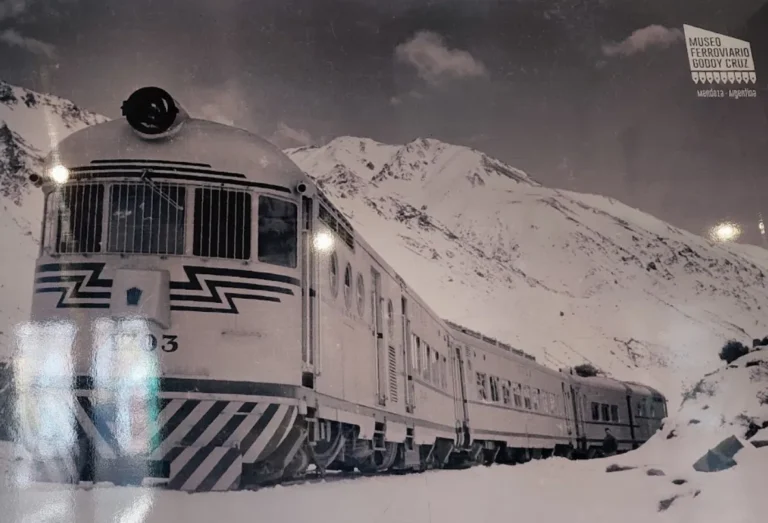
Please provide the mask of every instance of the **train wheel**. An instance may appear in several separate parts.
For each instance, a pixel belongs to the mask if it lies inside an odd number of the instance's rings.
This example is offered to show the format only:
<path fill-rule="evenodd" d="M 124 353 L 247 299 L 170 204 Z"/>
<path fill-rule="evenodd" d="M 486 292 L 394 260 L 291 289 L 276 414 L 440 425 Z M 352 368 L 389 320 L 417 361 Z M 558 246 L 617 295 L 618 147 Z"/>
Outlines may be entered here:
<path fill-rule="evenodd" d="M 314 446 L 309 447 L 310 459 L 318 468 L 322 474 L 336 459 L 344 446 L 346 440 L 339 424 L 334 424 L 332 430 L 332 435 L 330 440 L 317 441 Z"/>
<path fill-rule="evenodd" d="M 557 457 L 562 457 L 569 460 L 574 460 L 574 451 L 573 447 L 569 446 L 563 446 L 558 448 L 557 448 L 554 454 Z"/>
<path fill-rule="evenodd" d="M 360 463 L 358 467 L 361 471 L 366 473 L 383 472 L 391 468 L 394 463 L 397 456 L 397 443 L 386 442 L 385 446 L 386 450 L 382 451 L 375 451 L 364 461 Z"/>
<path fill-rule="evenodd" d="M 302 445 L 298 450 L 289 464 L 288 464 L 283 472 L 282 476 L 283 480 L 298 479 L 305 475 L 310 463 L 309 455 L 304 445 Z"/>

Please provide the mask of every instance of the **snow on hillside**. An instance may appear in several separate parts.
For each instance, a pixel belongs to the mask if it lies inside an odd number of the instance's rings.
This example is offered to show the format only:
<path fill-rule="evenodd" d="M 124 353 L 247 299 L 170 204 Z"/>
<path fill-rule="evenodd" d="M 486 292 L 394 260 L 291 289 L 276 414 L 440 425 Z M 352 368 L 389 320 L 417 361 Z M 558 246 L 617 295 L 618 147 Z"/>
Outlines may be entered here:
<path fill-rule="evenodd" d="M 0 243 L 3 247 L 0 251 L 0 265 L 4 270 L 0 282 L 0 361 L 11 342 L 11 331 L 14 324 L 28 319 L 34 263 L 38 252 L 39 225 L 42 218 L 42 199 L 40 191 L 29 191 L 28 176 L 40 169 L 43 156 L 49 152 L 53 145 L 72 132 L 107 119 L 101 116 L 81 109 L 71 102 L 58 97 L 38 93 L 0 81 Z"/>
<path fill-rule="evenodd" d="M 443 317 L 504 340 L 531 353 L 547 365 L 559 367 L 590 361 L 617 377 L 637 380 L 661 387 L 675 406 L 684 380 L 700 375 L 717 363 L 717 349 L 730 337 L 747 342 L 768 332 L 768 296 L 765 279 L 768 258 L 762 249 L 738 245 L 717 245 L 609 198 L 542 187 L 524 173 L 471 149 L 420 138 L 403 146 L 384 145 L 368 139 L 341 137 L 324 146 L 287 150 L 292 159 L 311 175 L 349 217 L 358 230 Z"/>
<path fill-rule="evenodd" d="M 318 182 L 373 247 L 412 285 L 441 316 L 530 351 L 542 362 L 556 368 L 589 361 L 620 378 L 629 378 L 660 387 L 675 407 L 683 382 L 692 382 L 717 363 L 716 351 L 729 337 L 745 341 L 768 335 L 768 320 L 762 312 L 768 305 L 764 273 L 768 268 L 768 251 L 744 245 L 716 245 L 615 201 L 599 196 L 579 194 L 542 187 L 525 173 L 472 149 L 423 138 L 404 145 L 384 145 L 369 139 L 341 137 L 324 146 L 288 150 L 288 154 Z M 0 278 L 0 359 L 9 353 L 11 326 L 27 316 L 41 210 L 41 196 L 26 185 L 27 174 L 39 168 L 42 155 L 67 134 L 107 118 L 79 109 L 65 100 L 0 83 L 0 186 L 4 191 L 0 198 L 0 241 L 15 248 L 2 250 L 0 262 L 7 269 Z"/>
<path fill-rule="evenodd" d="M 382 523 L 464 523 L 468 521 L 533 521 L 581 523 L 623 522 L 634 523 L 695 521 L 702 523 L 758 523 L 765 520 L 768 500 L 764 494 L 764 476 L 768 466 L 768 447 L 757 448 L 753 442 L 768 440 L 768 429 L 750 434 L 748 420 L 761 425 L 768 420 L 768 347 L 744 356 L 728 367 L 724 364 L 689 390 L 683 406 L 666 420 L 664 428 L 639 450 L 620 456 L 588 461 L 569 461 L 560 458 L 536 461 L 520 466 L 497 465 L 458 471 L 432 471 L 420 474 L 319 482 L 305 485 L 269 488 L 253 492 L 193 494 L 166 491 L 155 488 L 113 487 L 105 483 L 88 490 L 49 484 L 27 484 L 24 479 L 29 465 L 23 453 L 0 442 L 0 505 L 10 521 L 59 521 L 87 523 L 114 521 L 203 523 L 221 519 L 238 521 L 248 514 L 257 514 L 260 520 L 290 523 L 317 519 L 341 523 L 367 521 Z M 693 464 L 720 440 L 734 435 L 742 446 L 733 456 L 733 468 L 715 472 L 694 471 Z"/>

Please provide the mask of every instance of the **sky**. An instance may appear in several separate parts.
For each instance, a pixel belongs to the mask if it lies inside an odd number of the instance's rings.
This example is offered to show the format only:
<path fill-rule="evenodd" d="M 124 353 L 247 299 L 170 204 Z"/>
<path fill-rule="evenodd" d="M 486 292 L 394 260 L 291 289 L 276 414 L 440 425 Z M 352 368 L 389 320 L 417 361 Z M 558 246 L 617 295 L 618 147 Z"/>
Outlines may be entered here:
<path fill-rule="evenodd" d="M 11 83 L 69 98 L 82 107 L 113 117 L 120 117 L 120 105 L 135 88 L 154 84 L 169 90 L 191 114 L 245 127 L 284 147 L 323 143 L 342 135 L 364 136 L 389 143 L 403 143 L 424 136 L 473 147 L 522 169 L 545 185 L 613 197 L 699 235 L 727 220 L 742 226 L 741 241 L 763 245 L 757 224 L 761 212 L 768 220 L 768 61 L 768 11 L 758 0 L 445 0 L 0 0 L 0 78 Z M 751 41 L 756 63 L 758 97 L 739 100 L 698 98 L 691 78 L 682 30 L 683 23 Z"/>

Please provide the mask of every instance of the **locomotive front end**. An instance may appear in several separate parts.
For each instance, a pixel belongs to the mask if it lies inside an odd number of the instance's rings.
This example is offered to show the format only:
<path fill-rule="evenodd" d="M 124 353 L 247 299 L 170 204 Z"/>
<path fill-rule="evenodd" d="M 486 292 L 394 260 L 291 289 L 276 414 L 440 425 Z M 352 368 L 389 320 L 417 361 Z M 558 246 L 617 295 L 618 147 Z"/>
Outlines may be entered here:
<path fill-rule="evenodd" d="M 156 476 L 167 479 L 169 487 L 190 490 L 226 490 L 239 486 L 247 476 L 262 477 L 282 471 L 293 458 L 302 439 L 299 393 L 301 387 L 305 297 L 302 234 L 303 202 L 311 181 L 278 148 L 243 130 L 190 117 L 167 92 L 148 87 L 134 92 L 123 105 L 124 118 L 89 127 L 65 138 L 48 156 L 43 175 L 32 180 L 46 194 L 40 255 L 36 266 L 31 321 L 18 329 L 15 365 L 17 435 L 40 464 L 34 470 L 38 479 L 69 482 L 106 480 L 124 484 Z"/>

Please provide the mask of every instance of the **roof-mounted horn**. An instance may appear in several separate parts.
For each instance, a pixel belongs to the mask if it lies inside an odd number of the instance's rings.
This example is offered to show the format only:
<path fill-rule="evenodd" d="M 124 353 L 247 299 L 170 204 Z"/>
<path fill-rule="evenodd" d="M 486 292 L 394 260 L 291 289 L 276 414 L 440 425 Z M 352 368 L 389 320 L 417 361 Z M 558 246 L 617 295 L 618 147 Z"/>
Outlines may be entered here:
<path fill-rule="evenodd" d="M 143 139 L 153 140 L 167 137 L 176 133 L 188 117 L 186 113 L 167 91 L 157 87 L 144 87 L 135 91 L 123 103 L 121 107 L 122 113 L 133 130 Z"/>

